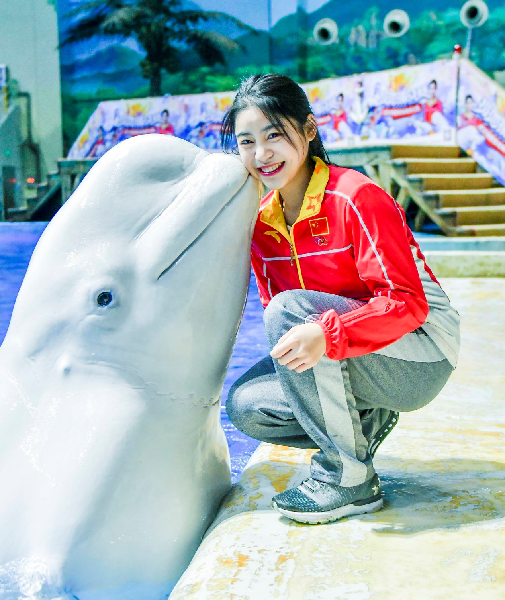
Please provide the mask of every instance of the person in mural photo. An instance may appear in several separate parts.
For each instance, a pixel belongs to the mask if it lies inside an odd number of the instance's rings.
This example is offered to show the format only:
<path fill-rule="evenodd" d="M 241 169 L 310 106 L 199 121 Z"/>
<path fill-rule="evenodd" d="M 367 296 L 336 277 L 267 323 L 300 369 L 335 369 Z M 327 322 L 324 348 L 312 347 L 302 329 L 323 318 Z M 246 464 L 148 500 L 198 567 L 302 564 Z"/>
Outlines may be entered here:
<path fill-rule="evenodd" d="M 352 103 L 349 116 L 355 125 L 357 135 L 363 138 L 368 137 L 368 129 L 365 125 L 369 114 L 369 106 L 365 98 L 365 92 L 362 80 L 358 80 L 356 84 L 355 97 Z"/>
<path fill-rule="evenodd" d="M 469 94 L 465 96 L 465 109 L 458 117 L 458 142 L 463 149 L 471 155 L 479 145 L 485 141 L 483 134 L 478 129 L 484 122 L 475 114 L 474 109 L 475 104 L 473 96 Z"/>
<path fill-rule="evenodd" d="M 98 131 L 97 139 L 92 146 L 88 154 L 88 157 L 93 158 L 99 158 L 105 153 L 107 149 L 105 145 L 105 132 L 103 126 L 99 126 Z"/>
<path fill-rule="evenodd" d="M 244 80 L 222 124 L 222 144 L 225 151 L 236 151 L 249 173 L 269 190 L 262 200 L 252 239 L 252 264 L 264 312 L 264 321 L 271 352 L 233 384 L 226 404 L 231 423 L 251 437 L 271 443 L 316 450 L 311 459 L 310 477 L 273 498 L 273 507 L 292 520 L 309 523 L 325 523 L 350 515 L 376 511 L 383 506 L 379 480 L 372 461 L 378 447 L 397 423 L 399 412 L 419 409 L 435 398 L 447 381 L 455 365 L 459 349 L 459 318 L 423 257 L 397 202 L 369 178 L 355 170 L 332 165 L 323 146 L 312 111 L 304 92 L 292 79 L 278 74 L 256 75 Z"/>
<path fill-rule="evenodd" d="M 474 111 L 474 100 L 472 95 L 467 95 L 465 98 L 465 110 L 459 116 L 459 120 L 458 127 L 459 129 L 470 126 L 477 127 L 482 124 L 482 120 L 477 117 Z"/>
<path fill-rule="evenodd" d="M 343 107 L 344 97 L 343 93 L 339 93 L 337 97 L 336 108 L 331 111 L 333 129 L 336 131 L 340 140 L 344 140 L 352 137 L 352 132 L 347 122 L 347 114 Z"/>
<path fill-rule="evenodd" d="M 383 115 L 383 100 L 384 94 L 382 88 L 381 82 L 375 82 L 371 104 L 369 108 L 369 119 L 368 121 L 370 137 L 373 138 L 389 138 L 389 123 L 388 118 Z"/>
<path fill-rule="evenodd" d="M 433 133 L 441 131 L 445 129 L 449 129 L 449 125 L 443 113 L 443 105 L 441 101 L 437 96 L 437 82 L 434 78 L 428 85 L 428 98 L 424 104 L 423 111 L 424 126 L 423 133 Z"/>
<path fill-rule="evenodd" d="M 175 136 L 175 131 L 173 125 L 169 121 L 169 111 L 165 108 L 161 113 L 161 123 L 156 127 L 156 131 L 158 134 L 169 135 Z"/>

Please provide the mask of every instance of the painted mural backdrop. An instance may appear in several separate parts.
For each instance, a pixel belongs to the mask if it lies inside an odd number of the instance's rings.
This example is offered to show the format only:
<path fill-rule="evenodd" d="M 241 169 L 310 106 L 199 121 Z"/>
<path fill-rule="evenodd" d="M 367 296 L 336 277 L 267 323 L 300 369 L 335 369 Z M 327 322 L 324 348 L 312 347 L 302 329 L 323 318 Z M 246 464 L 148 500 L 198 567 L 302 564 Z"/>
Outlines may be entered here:
<path fill-rule="evenodd" d="M 175 135 L 207 150 L 220 150 L 220 124 L 225 111 L 230 107 L 234 97 L 233 93 L 209 93 L 187 96 L 176 96 L 156 98 L 147 98 L 102 102 L 95 111 L 69 152 L 68 158 L 99 158 L 110 148 L 121 141 L 139 135 L 154 133 L 166 135 Z"/>
<path fill-rule="evenodd" d="M 340 78 L 357 73 L 378 71 L 450 58 L 454 43 L 465 44 L 466 31 L 458 16 L 464 0 L 427 0 L 420 2 L 413 0 L 365 0 L 361 2 L 342 2 L 338 0 L 258 0 L 254 2 L 230 0 L 181 0 L 182 8 L 200 10 L 219 10 L 240 19 L 253 29 L 245 31 L 224 22 L 208 23 L 208 27 L 237 41 L 242 49 L 227 53 L 225 66 L 205 67 L 191 49 L 184 52 L 180 71 L 172 74 L 163 72 L 161 93 L 176 96 L 207 92 L 222 92 L 235 89 L 241 77 L 256 72 L 276 71 L 291 76 L 301 82 Z M 60 50 L 65 144 L 68 150 L 101 100 L 146 97 L 149 93 L 149 83 L 142 75 L 140 64 L 146 55 L 136 39 L 97 35 L 88 40 L 62 46 Z M 505 6 L 502 0 L 487 0 L 490 11 L 489 20 L 473 34 L 471 59 L 488 74 L 505 69 Z M 411 25 L 407 33 L 400 38 L 386 37 L 383 31 L 383 19 L 389 11 L 399 7 L 409 14 Z M 337 23 L 339 30 L 337 43 L 325 46 L 315 44 L 312 35 L 313 26 L 322 18 L 331 18 Z M 77 18 L 71 12 L 90 0 L 57 0 L 61 40 Z M 343 105 L 349 107 L 351 89 L 343 98 Z M 442 81 L 437 80 L 437 96 L 441 91 Z M 382 124 L 387 125 L 388 114 L 383 114 Z"/>
<path fill-rule="evenodd" d="M 376 143 L 400 140 L 434 144 L 454 141 L 457 61 L 447 60 L 427 64 L 316 82 L 303 85 L 316 117 L 323 141 L 328 148 L 365 143 Z M 108 149 L 123 139 L 147 133 L 175 135 L 207 150 L 220 150 L 220 123 L 234 96 L 234 92 L 226 92 L 105 102 L 101 102 L 70 150 L 69 158 L 99 157 Z"/>
<path fill-rule="evenodd" d="M 324 143 L 329 147 L 346 146 L 367 141 L 375 143 L 405 140 L 412 142 L 436 144 L 454 142 L 455 108 L 457 72 L 457 61 L 447 60 L 427 64 L 373 73 L 369 73 L 308 84 L 304 86 L 318 123 Z"/>
<path fill-rule="evenodd" d="M 460 75 L 460 83 L 458 105 L 458 125 L 457 140 L 460 146 L 491 174 L 505 185 L 505 90 L 468 61 L 462 61 Z"/>

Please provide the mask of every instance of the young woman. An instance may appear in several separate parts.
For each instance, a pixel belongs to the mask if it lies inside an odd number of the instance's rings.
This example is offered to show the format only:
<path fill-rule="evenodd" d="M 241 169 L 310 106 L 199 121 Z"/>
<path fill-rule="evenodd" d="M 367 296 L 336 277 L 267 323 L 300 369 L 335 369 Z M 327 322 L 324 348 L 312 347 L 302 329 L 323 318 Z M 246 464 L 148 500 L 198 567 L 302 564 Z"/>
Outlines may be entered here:
<path fill-rule="evenodd" d="M 430 270 L 405 221 L 403 210 L 383 189 L 361 173 L 330 164 L 304 91 L 292 80 L 283 76 L 273 74 L 251 77 L 243 82 L 222 125 L 222 142 L 225 150 L 237 149 L 248 172 L 271 190 L 262 200 L 252 242 L 252 263 L 265 312 L 264 321 L 272 353 L 254 366 L 232 386 L 226 407 L 231 421 L 249 436 L 271 443 L 319 450 L 312 457 L 310 478 L 273 498 L 273 506 L 286 517 L 306 523 L 327 523 L 345 516 L 381 509 L 380 483 L 371 461 L 378 446 L 396 424 L 399 411 L 411 411 L 428 404 L 441 390 L 455 366 L 459 347 L 459 317 Z"/>

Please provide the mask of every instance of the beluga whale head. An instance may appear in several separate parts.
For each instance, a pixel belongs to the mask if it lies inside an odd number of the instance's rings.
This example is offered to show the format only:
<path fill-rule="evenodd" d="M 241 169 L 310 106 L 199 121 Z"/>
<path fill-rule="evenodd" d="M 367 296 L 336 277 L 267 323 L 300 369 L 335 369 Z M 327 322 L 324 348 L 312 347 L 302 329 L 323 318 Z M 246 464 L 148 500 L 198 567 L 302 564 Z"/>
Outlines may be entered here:
<path fill-rule="evenodd" d="M 164 599 L 190 560 L 230 483 L 229 454 L 220 422 L 220 394 L 244 306 L 250 271 L 250 241 L 258 207 L 258 188 L 236 156 L 210 154 L 176 138 L 152 134 L 126 140 L 104 154 L 47 227 L 37 245 L 16 302 L 7 334 L 0 352 L 0 596 L 7 598 Z"/>

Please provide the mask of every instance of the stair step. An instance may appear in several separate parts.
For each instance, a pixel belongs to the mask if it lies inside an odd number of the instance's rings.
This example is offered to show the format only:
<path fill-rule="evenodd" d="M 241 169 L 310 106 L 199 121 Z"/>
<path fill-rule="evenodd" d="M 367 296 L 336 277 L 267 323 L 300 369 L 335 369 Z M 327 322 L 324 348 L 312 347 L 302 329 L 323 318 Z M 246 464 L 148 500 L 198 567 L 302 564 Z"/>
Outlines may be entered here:
<path fill-rule="evenodd" d="M 28 210 L 26 206 L 24 207 L 17 207 L 7 208 L 7 218 L 9 219 L 13 219 L 17 218 L 26 214 Z"/>
<path fill-rule="evenodd" d="M 486 224 L 490 225 L 505 224 L 505 205 L 487 206 L 456 207 L 435 209 L 435 212 L 446 220 L 449 225 L 456 227 L 464 225 L 482 225 Z"/>
<path fill-rule="evenodd" d="M 494 177 L 487 173 L 460 173 L 456 174 L 423 174 L 409 175 L 408 179 L 414 183 L 420 183 L 424 191 L 433 190 L 461 190 L 486 189 L 491 187 L 496 184 Z"/>
<path fill-rule="evenodd" d="M 435 200 L 433 204 L 441 208 L 472 206 L 488 206 L 505 204 L 505 187 L 494 187 L 494 188 L 467 190 L 431 190 L 422 194 L 428 200 Z"/>
<path fill-rule="evenodd" d="M 475 173 L 477 168 L 477 163 L 471 158 L 441 158 L 437 159 L 433 158 L 399 158 L 391 161 L 392 166 L 403 167 L 409 175 L 420 173 L 421 174 L 450 173 Z"/>
<path fill-rule="evenodd" d="M 462 152 L 459 146 L 447 145 L 449 146 L 432 146 L 424 145 L 420 146 L 410 145 L 391 145 L 392 159 L 405 158 L 457 158 L 461 156 Z"/>
<path fill-rule="evenodd" d="M 455 228 L 454 232 L 459 236 L 480 236 L 484 237 L 491 236 L 505 236 L 505 224 L 486 224 L 484 225 L 472 225 L 460 226 Z"/>

